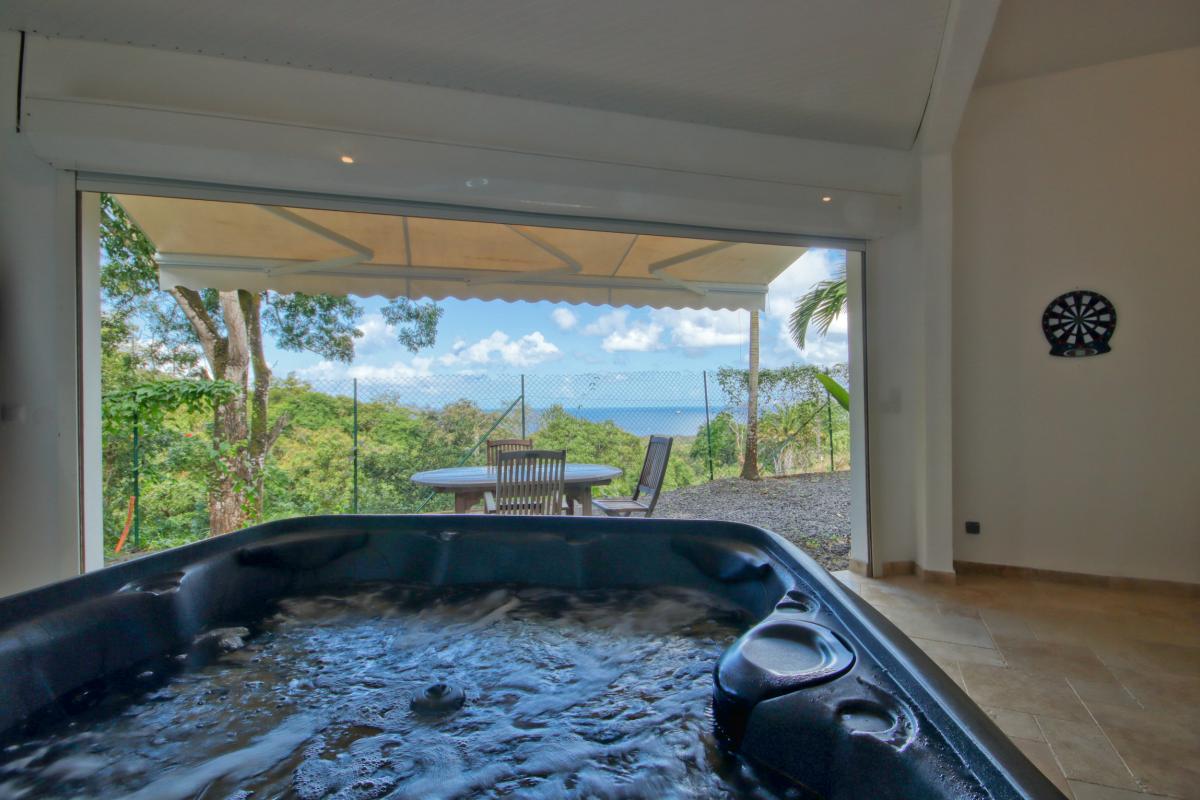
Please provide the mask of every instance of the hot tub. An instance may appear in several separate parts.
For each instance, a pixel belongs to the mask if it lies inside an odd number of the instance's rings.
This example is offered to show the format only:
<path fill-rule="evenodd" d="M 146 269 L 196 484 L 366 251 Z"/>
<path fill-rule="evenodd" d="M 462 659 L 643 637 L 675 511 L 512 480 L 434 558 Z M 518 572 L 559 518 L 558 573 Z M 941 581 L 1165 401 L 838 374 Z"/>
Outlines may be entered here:
<path fill-rule="evenodd" d="M 1049 798 L 1062 796 L 940 669 L 902 634 L 801 552 L 770 532 L 746 525 L 709 521 L 423 515 L 310 517 L 269 523 L 0 600 L 0 796 L 203 796 L 392 797 L 425 796 L 734 796 L 844 798 Z M 165 755 L 157 762 L 121 750 L 124 738 L 159 724 Z M 195 757 L 187 743 L 214 735 L 180 730 L 194 723 L 198 732 L 216 723 L 229 742 L 218 756 Z M 324 705 L 366 697 L 335 736 Z M 510 641 L 512 667 L 500 678 L 485 669 L 454 670 L 474 658 L 505 662 Z M 574 676 L 589 647 L 603 663 L 591 684 Z M 441 773 L 411 755 L 445 746 Z M 304 660 L 307 676 L 288 680 L 288 659 Z M 334 658 L 345 640 L 362 643 L 348 661 Z M 649 623 L 679 613 L 682 633 Z M 554 702 L 540 702 L 535 685 L 558 687 Z M 627 625 L 614 603 L 641 604 Z M 698 779 L 686 769 L 720 770 L 720 780 Z M 314 645 L 306 618 L 332 644 Z M 286 789 L 281 795 L 238 789 L 243 785 Z M 543 736 L 557 724 L 565 730 L 586 718 L 586 728 Z M 281 610 L 322 608 L 314 618 Z M 638 687 L 642 675 L 652 675 L 656 687 Z M 515 665 L 536 652 L 535 666 Z"/>

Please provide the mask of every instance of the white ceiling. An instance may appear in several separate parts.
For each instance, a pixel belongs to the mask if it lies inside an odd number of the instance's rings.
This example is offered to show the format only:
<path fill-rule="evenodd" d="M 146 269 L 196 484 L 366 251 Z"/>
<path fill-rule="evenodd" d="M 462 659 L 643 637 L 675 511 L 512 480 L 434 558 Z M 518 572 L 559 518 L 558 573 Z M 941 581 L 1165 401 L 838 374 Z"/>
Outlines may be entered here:
<path fill-rule="evenodd" d="M 945 28 L 949 0 L 512 0 L 339 0 L 54 0 L 8 0 L 0 5 L 0 26 L 45 35 L 120 43 L 432 85 L 773 134 L 908 149 L 921 123 Z"/>
<path fill-rule="evenodd" d="M 1200 45 L 1200 0 L 1003 0 L 993 30 L 978 78 L 980 84 L 1027 78 L 1059 71 L 1186 47 Z"/>

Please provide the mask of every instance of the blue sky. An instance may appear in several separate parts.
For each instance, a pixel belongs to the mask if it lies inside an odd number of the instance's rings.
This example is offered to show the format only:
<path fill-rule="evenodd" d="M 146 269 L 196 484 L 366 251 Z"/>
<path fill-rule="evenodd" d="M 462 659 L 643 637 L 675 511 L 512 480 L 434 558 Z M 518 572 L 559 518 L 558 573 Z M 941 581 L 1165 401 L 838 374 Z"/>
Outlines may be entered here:
<path fill-rule="evenodd" d="M 352 365 L 327 362 L 314 355 L 268 349 L 276 376 L 292 373 L 307 379 L 349 378 L 393 380 L 429 374 L 462 373 L 552 374 L 623 371 L 695 371 L 747 363 L 748 311 L 613 308 L 550 303 L 445 300 L 436 346 L 414 355 L 402 348 L 378 312 L 384 301 L 372 297 L 360 300 L 366 312 L 360 326 L 363 332 Z M 804 363 L 830 364 L 847 360 L 845 319 L 838 320 L 825 339 L 813 337 L 804 353 L 796 349 L 786 332 L 787 317 L 797 298 L 816 282 L 829 277 L 844 258 L 843 251 L 811 249 L 770 285 L 767 310 L 761 322 L 761 359 L 764 366 Z"/>

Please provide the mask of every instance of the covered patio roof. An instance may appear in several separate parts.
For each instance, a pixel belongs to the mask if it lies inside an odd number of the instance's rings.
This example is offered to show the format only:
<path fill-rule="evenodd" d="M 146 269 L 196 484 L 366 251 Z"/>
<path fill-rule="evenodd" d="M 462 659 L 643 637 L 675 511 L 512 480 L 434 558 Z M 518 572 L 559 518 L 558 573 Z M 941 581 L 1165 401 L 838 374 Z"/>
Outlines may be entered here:
<path fill-rule="evenodd" d="M 156 246 L 162 287 L 229 290 L 238 289 L 367 296 L 535 301 L 684 308 L 764 309 L 767 285 L 806 251 L 804 247 L 527 225 L 135 195 L 118 195 L 116 199 Z"/>

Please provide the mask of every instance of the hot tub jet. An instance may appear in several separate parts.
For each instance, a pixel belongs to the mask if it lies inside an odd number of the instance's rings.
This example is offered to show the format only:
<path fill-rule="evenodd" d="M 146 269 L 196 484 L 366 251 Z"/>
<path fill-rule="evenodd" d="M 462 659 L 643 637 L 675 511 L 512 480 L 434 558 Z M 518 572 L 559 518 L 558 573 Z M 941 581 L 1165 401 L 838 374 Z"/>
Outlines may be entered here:
<path fill-rule="evenodd" d="M 458 710 L 465 703 L 465 694 L 461 688 L 438 682 L 428 687 L 421 693 L 415 696 L 410 703 L 413 711 L 422 714 L 445 714 Z"/>

